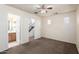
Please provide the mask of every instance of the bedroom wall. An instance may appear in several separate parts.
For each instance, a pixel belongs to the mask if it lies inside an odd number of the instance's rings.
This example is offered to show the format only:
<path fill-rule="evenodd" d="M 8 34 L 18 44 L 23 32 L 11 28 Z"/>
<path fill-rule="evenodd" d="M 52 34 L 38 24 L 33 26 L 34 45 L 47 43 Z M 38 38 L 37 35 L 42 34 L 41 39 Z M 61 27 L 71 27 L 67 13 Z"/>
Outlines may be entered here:
<path fill-rule="evenodd" d="M 7 15 L 5 11 L 5 8 L 1 7 L 1 4 L 0 7 L 0 51 L 6 50 L 8 47 L 7 43 L 8 45 L 8 41 L 6 40 L 8 40 L 7 35 L 8 37 L 7 32 L 8 31 L 7 24 Z"/>
<path fill-rule="evenodd" d="M 41 20 L 40 21 L 41 18 L 33 14 L 28 13 L 18 9 L 8 6 L 4 5 L 0 5 L 0 28 L 3 28 L 1 29 L 0 30 L 0 51 L 2 51 L 8 49 L 8 13 L 10 13 L 20 16 L 20 19 L 19 24 L 21 25 L 17 25 L 18 27 L 17 31 L 18 35 L 17 33 L 18 38 L 17 36 L 18 40 L 17 41 L 21 43 L 19 44 L 22 44 L 28 42 L 29 33 L 28 30 L 28 24 L 30 17 L 33 17 L 37 22 L 36 21 L 36 26 L 35 31 L 36 29 L 35 33 L 35 37 L 36 39 L 42 36 L 40 36 L 41 32 L 40 30 L 41 28 L 41 24 L 40 26 Z M 3 21 L 2 22 L 2 20 L 3 20 Z M 38 23 L 38 24 L 37 25 L 37 23 Z M 2 42 L 2 43 L 1 44 L 1 42 Z"/>
<path fill-rule="evenodd" d="M 76 33 L 77 37 L 76 35 L 77 38 L 76 43 L 78 51 L 79 53 L 79 6 L 78 6 L 76 14 L 76 20 L 77 18 L 76 23 Z"/>
<path fill-rule="evenodd" d="M 51 39 L 59 40 L 59 41 L 69 42 L 69 43 L 76 43 L 76 13 L 75 12 L 63 13 L 64 14 L 52 15 L 53 16 L 45 17 L 43 18 L 43 20 L 42 20 L 42 35 L 43 37 L 51 38 Z M 49 21 L 48 21 L 49 20 Z M 51 21 L 51 22 L 50 21 Z M 49 22 L 49 23 L 48 22 Z"/>

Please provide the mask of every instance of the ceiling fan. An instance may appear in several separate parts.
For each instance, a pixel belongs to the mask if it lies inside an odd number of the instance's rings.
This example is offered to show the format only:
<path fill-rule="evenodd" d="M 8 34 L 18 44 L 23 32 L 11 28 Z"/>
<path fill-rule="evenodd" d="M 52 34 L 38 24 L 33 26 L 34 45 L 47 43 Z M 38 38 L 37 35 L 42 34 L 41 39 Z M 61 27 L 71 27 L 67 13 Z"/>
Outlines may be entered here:
<path fill-rule="evenodd" d="M 36 9 L 38 9 L 38 11 L 34 12 L 35 14 L 42 13 L 47 13 L 49 11 L 47 10 L 52 10 L 54 8 L 52 6 L 43 4 L 41 5 L 36 6 Z"/>

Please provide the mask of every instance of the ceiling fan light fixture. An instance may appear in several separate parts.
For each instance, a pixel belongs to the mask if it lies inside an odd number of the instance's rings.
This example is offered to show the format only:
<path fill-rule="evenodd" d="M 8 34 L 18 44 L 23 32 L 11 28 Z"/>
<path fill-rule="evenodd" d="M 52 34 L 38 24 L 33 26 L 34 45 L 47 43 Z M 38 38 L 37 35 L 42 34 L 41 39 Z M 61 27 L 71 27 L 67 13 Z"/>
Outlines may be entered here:
<path fill-rule="evenodd" d="M 46 12 L 46 10 L 41 10 L 41 14 L 47 13 Z"/>
<path fill-rule="evenodd" d="M 35 14 L 39 13 L 44 14 L 46 14 L 48 11 L 53 9 L 53 7 L 51 5 L 47 6 L 44 4 L 40 5 L 36 5 L 35 7 L 40 11 L 36 12 L 35 13 Z"/>

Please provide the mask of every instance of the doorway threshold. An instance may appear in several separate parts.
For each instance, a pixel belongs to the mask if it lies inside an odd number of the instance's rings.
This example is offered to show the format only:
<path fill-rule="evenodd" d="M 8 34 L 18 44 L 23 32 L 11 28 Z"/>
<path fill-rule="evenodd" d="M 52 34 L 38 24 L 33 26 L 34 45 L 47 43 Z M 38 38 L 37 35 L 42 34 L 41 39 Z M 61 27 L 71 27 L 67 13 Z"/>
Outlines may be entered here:
<path fill-rule="evenodd" d="M 18 44 L 15 40 L 14 42 L 10 42 L 8 45 L 9 48 L 19 45 Z"/>

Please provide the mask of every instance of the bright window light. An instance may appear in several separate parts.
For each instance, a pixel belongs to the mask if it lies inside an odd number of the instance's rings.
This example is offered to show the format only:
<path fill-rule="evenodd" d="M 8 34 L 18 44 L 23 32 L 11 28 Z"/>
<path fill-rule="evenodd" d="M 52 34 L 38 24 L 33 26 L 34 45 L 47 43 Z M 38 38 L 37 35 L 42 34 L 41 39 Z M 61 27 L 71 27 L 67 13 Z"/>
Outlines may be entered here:
<path fill-rule="evenodd" d="M 51 24 L 51 20 L 48 20 L 47 23 L 50 24 Z"/>
<path fill-rule="evenodd" d="M 70 23 L 69 19 L 71 18 L 68 17 L 64 17 L 64 22 L 68 24 L 69 23 Z"/>
<path fill-rule="evenodd" d="M 35 19 L 32 18 L 31 20 L 33 25 L 35 23 Z"/>

